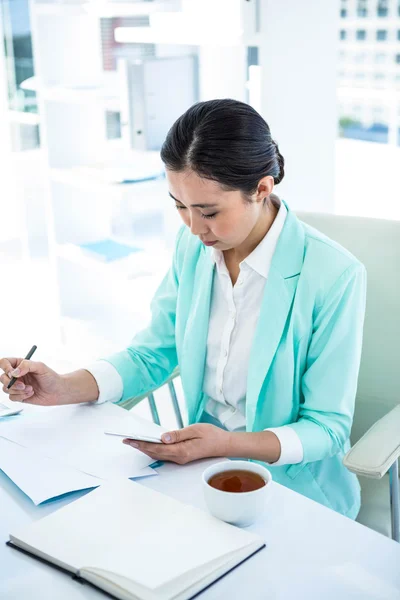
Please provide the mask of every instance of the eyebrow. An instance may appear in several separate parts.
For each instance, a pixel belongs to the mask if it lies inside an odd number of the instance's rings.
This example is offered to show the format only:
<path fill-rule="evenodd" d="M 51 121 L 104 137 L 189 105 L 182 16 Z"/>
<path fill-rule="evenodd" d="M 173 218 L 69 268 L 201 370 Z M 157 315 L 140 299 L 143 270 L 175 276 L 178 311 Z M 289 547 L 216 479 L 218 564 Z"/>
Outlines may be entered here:
<path fill-rule="evenodd" d="M 217 204 L 192 204 L 191 207 L 206 208 L 210 208 L 218 206 Z M 182 202 L 174 197 L 170 192 L 168 192 L 170 197 L 177 202 L 178 202 L 182 204 Z"/>

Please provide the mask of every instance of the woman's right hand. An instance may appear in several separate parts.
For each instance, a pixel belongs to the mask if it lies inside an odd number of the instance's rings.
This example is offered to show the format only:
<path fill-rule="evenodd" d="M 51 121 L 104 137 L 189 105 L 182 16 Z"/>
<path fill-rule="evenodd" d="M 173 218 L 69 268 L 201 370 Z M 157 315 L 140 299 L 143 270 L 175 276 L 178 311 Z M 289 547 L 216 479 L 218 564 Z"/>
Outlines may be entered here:
<path fill-rule="evenodd" d="M 42 363 L 20 358 L 2 358 L 0 361 L 0 368 L 4 373 L 0 376 L 0 380 L 3 385 L 3 391 L 8 394 L 11 401 L 25 402 L 32 404 L 46 406 L 59 405 L 68 403 L 68 391 L 65 379 L 60 375 Z M 6 388 L 13 375 L 18 379 L 9 390 Z"/>

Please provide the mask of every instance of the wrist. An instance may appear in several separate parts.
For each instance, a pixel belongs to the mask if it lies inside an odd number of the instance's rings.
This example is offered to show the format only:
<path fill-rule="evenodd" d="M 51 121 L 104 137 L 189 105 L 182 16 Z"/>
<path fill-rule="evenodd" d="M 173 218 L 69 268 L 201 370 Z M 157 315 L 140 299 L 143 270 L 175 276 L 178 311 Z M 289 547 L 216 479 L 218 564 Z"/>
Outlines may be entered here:
<path fill-rule="evenodd" d="M 267 431 L 259 432 L 229 432 L 226 441 L 226 456 L 230 458 L 244 458 L 263 461 L 272 464 L 280 458 L 281 450 L 279 439 L 273 432 Z"/>
<path fill-rule="evenodd" d="M 227 457 L 228 458 L 233 457 L 237 457 L 237 454 L 235 446 L 235 441 L 238 439 L 234 436 L 238 435 L 233 432 L 226 431 L 225 434 L 224 438 L 224 442 L 223 455 Z"/>
<path fill-rule="evenodd" d="M 95 378 L 87 371 L 82 369 L 74 372 L 61 375 L 64 384 L 66 399 L 64 403 L 73 404 L 89 402 L 95 402 L 99 396 L 99 390 Z"/>

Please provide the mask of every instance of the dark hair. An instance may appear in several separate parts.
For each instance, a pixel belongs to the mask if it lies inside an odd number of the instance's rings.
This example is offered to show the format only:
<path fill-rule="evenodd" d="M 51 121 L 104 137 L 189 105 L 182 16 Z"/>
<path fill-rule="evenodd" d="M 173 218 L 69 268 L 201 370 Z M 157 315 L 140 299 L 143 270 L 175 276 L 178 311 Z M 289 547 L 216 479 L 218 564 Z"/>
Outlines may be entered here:
<path fill-rule="evenodd" d="M 194 104 L 174 123 L 168 133 L 161 150 L 161 158 L 167 169 L 178 172 L 190 169 L 200 176 L 218 182 L 223 188 L 240 190 L 246 198 L 255 192 L 261 178 L 272 175 L 276 184 L 280 183 L 284 176 L 284 160 L 275 141 L 271 137 L 269 126 L 257 111 L 248 104 L 231 99 L 216 99 Z"/>

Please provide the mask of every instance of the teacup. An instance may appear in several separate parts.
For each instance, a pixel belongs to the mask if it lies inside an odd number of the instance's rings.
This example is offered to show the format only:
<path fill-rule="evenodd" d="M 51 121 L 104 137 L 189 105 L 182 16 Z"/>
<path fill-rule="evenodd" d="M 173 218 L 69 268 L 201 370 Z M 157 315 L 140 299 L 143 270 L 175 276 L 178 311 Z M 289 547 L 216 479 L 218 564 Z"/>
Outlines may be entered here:
<path fill-rule="evenodd" d="M 271 488 L 272 476 L 269 470 L 257 463 L 244 460 L 228 460 L 219 462 L 209 467 L 203 472 L 202 479 L 204 495 L 207 506 L 212 515 L 220 519 L 227 522 L 241 527 L 245 527 L 253 523 L 264 511 L 266 507 Z M 214 476 L 219 473 L 239 470 L 257 474 L 263 478 L 265 485 L 255 490 L 246 492 L 236 491 L 233 492 L 217 489 L 209 484 L 210 479 Z"/>

